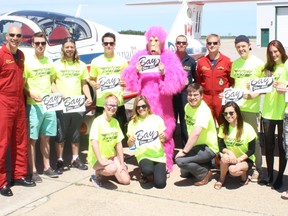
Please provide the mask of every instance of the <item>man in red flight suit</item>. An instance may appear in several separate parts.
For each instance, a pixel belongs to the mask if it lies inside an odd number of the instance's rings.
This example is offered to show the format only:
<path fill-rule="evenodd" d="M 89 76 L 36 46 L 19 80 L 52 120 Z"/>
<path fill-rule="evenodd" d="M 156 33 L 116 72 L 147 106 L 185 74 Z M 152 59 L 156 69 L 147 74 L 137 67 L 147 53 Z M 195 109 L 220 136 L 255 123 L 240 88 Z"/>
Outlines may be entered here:
<path fill-rule="evenodd" d="M 10 145 L 10 149 L 11 155 L 10 159 L 11 169 L 11 185 L 35 186 L 35 182 L 33 182 L 26 180 L 28 160 L 27 130 L 25 110 L 23 90 L 24 86 L 23 72 L 24 70 L 24 55 L 22 51 L 18 50 L 18 47 L 22 39 L 22 33 L 19 27 L 14 25 L 9 27 L 8 31 L 6 35 L 7 44 L 3 44 L 0 50 L 0 130 L 0 193 L 4 196 L 12 196 L 13 194 L 7 181 L 6 172 L 6 158 L 8 150 L 8 145 Z"/>
<path fill-rule="evenodd" d="M 222 122 L 221 117 L 222 99 L 219 98 L 219 94 L 223 92 L 225 88 L 228 88 L 234 85 L 234 79 L 230 77 L 231 67 L 232 63 L 230 59 L 219 52 L 220 44 L 220 37 L 215 34 L 209 34 L 206 39 L 206 46 L 209 53 L 205 56 L 201 58 L 197 61 L 196 82 L 203 87 L 203 98 L 204 100 L 210 108 L 213 116 L 219 126 Z"/>

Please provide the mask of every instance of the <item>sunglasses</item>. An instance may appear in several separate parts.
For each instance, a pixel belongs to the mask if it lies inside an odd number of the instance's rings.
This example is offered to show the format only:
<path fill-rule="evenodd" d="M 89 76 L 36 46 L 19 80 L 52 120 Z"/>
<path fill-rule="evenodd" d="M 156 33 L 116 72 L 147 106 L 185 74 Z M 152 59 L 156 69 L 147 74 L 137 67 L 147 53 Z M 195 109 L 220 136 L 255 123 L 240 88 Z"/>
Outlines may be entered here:
<path fill-rule="evenodd" d="M 208 45 L 213 45 L 211 44 L 215 45 L 218 45 L 218 42 L 207 42 Z"/>
<path fill-rule="evenodd" d="M 178 45 L 182 44 L 183 45 L 187 45 L 187 42 L 183 41 L 177 41 L 176 44 Z"/>
<path fill-rule="evenodd" d="M 47 45 L 46 44 L 46 42 L 34 42 L 35 45 L 38 46 L 41 44 L 43 46 Z"/>
<path fill-rule="evenodd" d="M 107 104 L 106 103 L 106 107 L 110 109 L 113 108 L 117 108 L 118 106 L 119 105 Z"/>
<path fill-rule="evenodd" d="M 114 46 L 115 44 L 115 42 L 103 42 L 104 46 L 109 46 L 107 45 Z"/>
<path fill-rule="evenodd" d="M 142 109 L 146 109 L 147 107 L 147 105 L 145 104 L 143 105 L 136 106 L 136 109 L 139 110 L 142 108 Z"/>
<path fill-rule="evenodd" d="M 225 117 L 229 115 L 232 116 L 233 116 L 235 112 L 223 112 L 223 114 Z"/>
<path fill-rule="evenodd" d="M 20 38 L 22 37 L 22 34 L 19 34 L 9 33 L 9 36 L 13 38 L 13 37 L 17 36 L 15 37 Z"/>

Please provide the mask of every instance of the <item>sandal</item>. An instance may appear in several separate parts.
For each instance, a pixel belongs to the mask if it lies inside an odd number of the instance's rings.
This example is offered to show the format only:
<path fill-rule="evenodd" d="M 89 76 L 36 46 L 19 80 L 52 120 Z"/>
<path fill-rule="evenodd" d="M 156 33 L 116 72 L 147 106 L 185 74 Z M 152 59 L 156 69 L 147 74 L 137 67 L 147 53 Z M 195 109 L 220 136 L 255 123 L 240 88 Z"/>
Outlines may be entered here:
<path fill-rule="evenodd" d="M 214 185 L 214 189 L 219 190 L 221 189 L 223 184 L 219 181 L 217 181 Z"/>
<path fill-rule="evenodd" d="M 281 198 L 285 200 L 288 200 L 288 191 L 286 191 L 281 194 Z"/>

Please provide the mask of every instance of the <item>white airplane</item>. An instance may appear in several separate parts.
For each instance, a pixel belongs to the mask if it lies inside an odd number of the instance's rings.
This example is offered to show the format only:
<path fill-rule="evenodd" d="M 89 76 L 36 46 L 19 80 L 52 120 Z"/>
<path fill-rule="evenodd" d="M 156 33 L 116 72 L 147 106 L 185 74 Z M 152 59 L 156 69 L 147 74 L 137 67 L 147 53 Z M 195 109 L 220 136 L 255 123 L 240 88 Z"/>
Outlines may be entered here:
<path fill-rule="evenodd" d="M 117 42 L 116 51 L 117 54 L 124 57 L 128 60 L 138 51 L 145 48 L 146 42 L 144 36 L 128 35 L 123 35 L 103 25 L 84 19 L 80 18 L 81 4 L 77 11 L 76 16 L 72 16 L 53 12 L 28 10 L 16 11 L 0 15 L 0 45 L 5 42 L 5 33 L 9 25 L 16 24 L 22 28 L 23 36 L 23 41 L 20 47 L 26 54 L 34 52 L 31 45 L 31 38 L 35 32 L 41 31 L 45 33 L 47 41 L 46 54 L 53 59 L 60 59 L 61 44 L 64 38 L 73 37 L 77 44 L 77 49 L 81 59 L 89 66 L 92 59 L 103 53 L 103 49 L 101 41 L 102 35 L 107 32 L 111 32 L 115 33 Z M 130 5 L 154 5 L 177 4 L 183 4 L 180 8 L 177 16 L 168 35 L 166 43 L 166 47 L 171 50 L 176 50 L 175 45 L 175 38 L 180 34 L 186 35 L 188 39 L 187 53 L 197 59 L 201 56 L 205 55 L 206 51 L 206 47 L 200 40 L 201 34 L 202 12 L 203 5 L 206 3 L 231 2 L 236 2 L 241 0 L 204 0 L 200 1 L 194 0 L 182 1 L 171 1 L 127 4 Z M 254 0 L 243 0 L 246 1 L 256 1 Z"/>
<path fill-rule="evenodd" d="M 34 52 L 34 51 L 31 45 L 31 38 L 35 32 L 41 32 L 45 33 L 47 42 L 46 51 L 46 55 L 53 59 L 58 59 L 60 56 L 61 45 L 64 39 L 71 36 L 76 42 L 78 52 L 82 61 L 83 61 L 89 66 L 92 59 L 103 53 L 101 38 L 106 32 L 113 32 L 116 36 L 116 40 L 117 44 L 115 49 L 117 54 L 124 57 L 129 61 L 134 54 L 139 50 L 145 49 L 146 41 L 144 36 L 130 35 L 123 35 L 103 25 L 84 19 L 80 18 L 81 5 L 77 11 L 76 16 L 72 16 L 59 13 L 45 11 L 23 10 L 10 12 L 0 15 L 0 45 L 5 42 L 5 32 L 7 32 L 8 26 L 12 24 L 15 24 L 22 28 L 23 36 L 23 40 L 19 48 L 27 55 Z M 198 40 L 191 40 L 187 50 L 190 55 L 197 57 L 204 55 L 207 52 L 205 46 Z M 182 28 L 182 26 L 186 26 L 186 35 L 194 35 L 194 33 L 200 35 L 200 28 L 196 30 L 186 23 L 181 23 L 183 19 L 178 14 L 172 29 Z M 176 34 L 174 30 L 173 34 L 169 34 L 169 41 L 167 41 L 167 48 L 175 50 L 175 45 L 174 45 Z M 188 9 L 184 2 L 181 11 Z M 201 17 L 202 11 L 197 11 L 197 17 Z"/>

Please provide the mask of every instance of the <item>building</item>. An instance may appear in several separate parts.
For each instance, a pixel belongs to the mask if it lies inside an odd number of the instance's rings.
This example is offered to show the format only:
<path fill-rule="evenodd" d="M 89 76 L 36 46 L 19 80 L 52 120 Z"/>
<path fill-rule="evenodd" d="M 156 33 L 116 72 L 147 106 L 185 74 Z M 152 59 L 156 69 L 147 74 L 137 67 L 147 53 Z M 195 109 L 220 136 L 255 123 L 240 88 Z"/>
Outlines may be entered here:
<path fill-rule="evenodd" d="M 272 40 L 277 40 L 281 41 L 284 47 L 288 47 L 288 0 L 273 0 L 271 1 L 257 2 L 257 47 L 267 47 L 268 43 Z"/>

